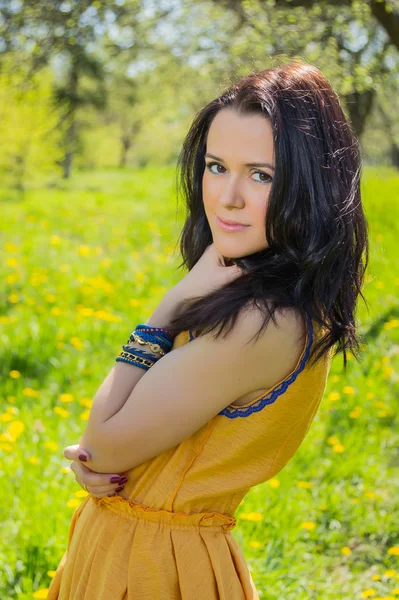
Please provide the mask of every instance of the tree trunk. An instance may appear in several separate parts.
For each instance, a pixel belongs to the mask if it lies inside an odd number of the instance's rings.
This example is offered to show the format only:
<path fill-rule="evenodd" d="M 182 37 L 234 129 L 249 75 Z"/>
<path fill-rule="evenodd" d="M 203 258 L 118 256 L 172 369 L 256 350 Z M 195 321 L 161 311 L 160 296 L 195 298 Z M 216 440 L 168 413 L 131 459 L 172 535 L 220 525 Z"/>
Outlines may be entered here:
<path fill-rule="evenodd" d="M 372 109 L 375 96 L 375 90 L 371 88 L 362 92 L 355 91 L 344 96 L 346 105 L 351 123 L 354 130 L 359 138 L 362 136 L 366 123 L 368 117 Z"/>
<path fill-rule="evenodd" d="M 130 138 L 132 137 L 127 134 L 123 134 L 121 137 L 121 145 L 122 143 L 119 165 L 120 168 L 125 167 L 127 162 L 127 158 L 128 152 L 132 144 L 132 139 Z"/>
<path fill-rule="evenodd" d="M 72 60 L 72 62 L 67 91 L 70 99 L 70 123 L 66 135 L 66 149 L 63 164 L 63 173 L 64 179 L 69 179 L 71 172 L 73 159 L 75 151 L 76 136 L 77 132 L 76 117 L 76 111 L 78 95 L 78 65 L 77 60 Z"/>

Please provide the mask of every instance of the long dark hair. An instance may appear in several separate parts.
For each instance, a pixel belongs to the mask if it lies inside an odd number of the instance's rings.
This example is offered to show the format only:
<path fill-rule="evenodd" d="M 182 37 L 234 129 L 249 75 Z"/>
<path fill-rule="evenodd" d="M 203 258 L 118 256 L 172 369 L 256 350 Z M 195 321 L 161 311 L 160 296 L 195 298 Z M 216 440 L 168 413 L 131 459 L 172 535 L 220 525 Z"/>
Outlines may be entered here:
<path fill-rule="evenodd" d="M 258 336 L 279 308 L 293 308 L 305 318 L 308 313 L 324 333 L 312 350 L 311 357 L 316 362 L 338 342 L 334 355 L 343 352 L 345 371 L 347 364 L 346 352 L 348 347 L 358 361 L 356 352 L 360 347 L 356 331 L 355 312 L 358 293 L 366 301 L 361 290 L 369 259 L 368 228 L 361 202 L 360 182 L 361 166 L 360 144 L 341 107 L 337 93 L 319 69 L 300 60 L 287 64 L 246 75 L 197 113 L 185 138 L 178 162 L 178 195 L 182 189 L 188 215 L 179 238 L 183 261 L 178 268 L 192 269 L 213 239 L 203 205 L 202 180 L 205 167 L 206 137 L 213 118 L 223 108 L 232 108 L 242 115 L 260 114 L 270 121 L 274 139 L 276 167 L 270 190 L 265 226 L 267 248 L 242 258 L 234 258 L 233 262 L 244 270 L 244 274 L 213 293 L 183 302 L 170 328 L 176 335 L 184 330 L 199 331 L 203 334 L 217 329 L 217 338 L 227 326 L 229 333 L 242 309 L 252 302 L 266 315 Z"/>

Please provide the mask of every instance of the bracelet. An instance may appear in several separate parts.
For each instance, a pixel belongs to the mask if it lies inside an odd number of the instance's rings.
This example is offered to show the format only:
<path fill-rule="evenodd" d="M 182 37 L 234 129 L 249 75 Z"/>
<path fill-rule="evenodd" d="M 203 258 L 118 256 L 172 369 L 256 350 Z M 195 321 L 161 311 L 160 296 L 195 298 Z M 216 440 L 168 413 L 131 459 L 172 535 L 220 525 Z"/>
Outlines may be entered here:
<path fill-rule="evenodd" d="M 122 346 L 122 352 L 116 357 L 116 362 L 124 362 L 147 370 L 153 366 L 156 362 L 171 350 L 173 343 L 174 337 L 170 331 L 164 328 L 156 328 L 148 326 L 144 324 L 139 324 L 132 333 L 126 343 L 135 342 L 141 345 L 148 345 L 152 353 L 125 345 Z"/>

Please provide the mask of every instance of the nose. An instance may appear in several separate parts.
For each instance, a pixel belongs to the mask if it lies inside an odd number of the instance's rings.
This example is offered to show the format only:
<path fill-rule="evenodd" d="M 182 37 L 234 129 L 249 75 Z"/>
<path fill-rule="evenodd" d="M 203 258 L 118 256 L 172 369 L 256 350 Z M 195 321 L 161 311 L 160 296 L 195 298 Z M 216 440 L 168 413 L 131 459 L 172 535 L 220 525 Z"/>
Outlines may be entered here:
<path fill-rule="evenodd" d="M 219 195 L 220 203 L 224 208 L 235 207 L 243 207 L 245 204 L 244 199 L 241 192 L 240 185 L 240 181 L 238 177 L 234 177 L 226 178 L 223 187 Z"/>

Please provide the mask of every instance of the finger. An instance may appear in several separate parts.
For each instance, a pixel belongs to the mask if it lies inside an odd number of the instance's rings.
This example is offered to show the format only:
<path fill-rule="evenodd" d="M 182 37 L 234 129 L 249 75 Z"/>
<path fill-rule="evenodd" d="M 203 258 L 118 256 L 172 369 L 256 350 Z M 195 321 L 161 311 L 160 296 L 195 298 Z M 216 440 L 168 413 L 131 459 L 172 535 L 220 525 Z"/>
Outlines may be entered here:
<path fill-rule="evenodd" d="M 82 460 L 86 459 L 85 462 L 90 459 L 90 455 L 88 451 L 80 447 L 79 444 L 75 444 L 77 445 L 73 445 L 67 446 L 64 450 L 64 457 L 68 459 L 69 460 Z"/>
<path fill-rule="evenodd" d="M 121 486 L 115 486 L 86 486 L 87 488 L 86 492 L 87 491 L 92 495 L 102 496 L 107 495 L 112 495 L 119 492 L 115 492 L 117 488 L 120 492 L 121 491 Z M 83 489 L 85 489 L 83 485 L 80 484 Z"/>
<path fill-rule="evenodd" d="M 115 474 L 110 473 L 110 474 L 99 473 L 92 471 L 83 464 L 78 461 L 72 461 L 70 468 L 76 475 L 79 480 L 88 486 L 96 487 L 100 486 L 101 487 L 117 487 L 120 483 L 122 476 Z M 118 478 L 118 481 L 112 482 L 110 481 L 114 478 Z"/>

